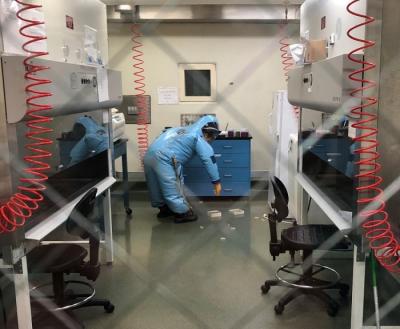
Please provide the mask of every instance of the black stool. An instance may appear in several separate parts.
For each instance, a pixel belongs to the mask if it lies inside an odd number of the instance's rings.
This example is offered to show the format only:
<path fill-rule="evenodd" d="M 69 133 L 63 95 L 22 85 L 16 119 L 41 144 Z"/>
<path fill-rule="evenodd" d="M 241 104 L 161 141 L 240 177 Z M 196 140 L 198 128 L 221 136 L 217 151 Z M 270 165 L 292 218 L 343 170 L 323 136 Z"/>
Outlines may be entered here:
<path fill-rule="evenodd" d="M 263 294 L 267 294 L 272 286 L 285 286 L 293 289 L 284 296 L 280 300 L 274 309 L 277 314 L 282 314 L 286 305 L 296 298 L 301 295 L 312 295 L 317 297 L 327 305 L 327 313 L 331 316 L 335 316 L 339 309 L 339 304 L 323 290 L 330 289 L 337 289 L 342 297 L 347 297 L 349 290 L 349 286 L 341 282 L 341 277 L 338 272 L 329 267 L 313 263 L 312 256 L 313 250 L 320 249 L 324 243 L 334 236 L 338 231 L 334 225 L 297 225 L 296 220 L 287 218 L 289 212 L 288 207 L 289 198 L 285 187 L 281 181 L 276 177 L 272 177 L 270 181 L 271 183 L 269 187 L 273 195 L 270 201 L 271 212 L 268 215 L 271 236 L 270 247 L 270 251 L 274 261 L 279 254 L 289 252 L 293 261 L 279 268 L 276 273 L 276 279 L 265 281 L 261 288 Z M 295 225 L 282 231 L 280 241 L 277 237 L 277 223 L 284 221 L 291 221 Z M 341 236 L 332 249 L 348 249 L 349 245 Z M 303 263 L 294 263 L 294 256 L 296 251 L 302 251 Z M 328 273 L 334 277 L 329 281 L 317 277 L 321 272 Z M 290 274 L 293 278 L 284 278 Z"/>
<path fill-rule="evenodd" d="M 114 306 L 109 300 L 103 299 L 94 299 L 96 293 L 94 288 L 89 282 L 73 280 L 65 281 L 64 276 L 71 273 L 77 273 L 91 281 L 95 281 L 100 273 L 99 257 L 100 237 L 100 233 L 96 227 L 90 221 L 93 216 L 97 189 L 91 189 L 75 207 L 67 221 L 67 231 L 71 234 L 76 235 L 84 239 L 89 238 L 89 245 L 90 253 L 82 246 L 75 244 L 56 244 L 42 245 L 32 250 L 28 255 L 28 268 L 31 273 L 52 273 L 52 284 L 54 296 L 46 296 L 53 299 L 56 306 L 52 311 L 62 311 L 92 306 L 102 306 L 107 313 L 112 313 L 114 310 Z M 86 294 L 79 294 L 67 289 L 70 284 L 85 286 L 90 292 Z M 51 284 L 45 284 L 33 288 L 31 292 L 37 291 L 38 289 Z M 85 262 L 85 258 L 89 255 L 89 260 Z"/>

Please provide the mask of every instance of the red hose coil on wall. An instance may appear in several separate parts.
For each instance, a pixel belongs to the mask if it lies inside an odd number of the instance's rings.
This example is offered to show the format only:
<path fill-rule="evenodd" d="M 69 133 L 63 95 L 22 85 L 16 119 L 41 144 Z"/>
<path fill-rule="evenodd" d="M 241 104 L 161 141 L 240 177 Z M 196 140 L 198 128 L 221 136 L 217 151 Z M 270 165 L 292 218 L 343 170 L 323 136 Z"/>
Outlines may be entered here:
<path fill-rule="evenodd" d="M 27 155 L 23 158 L 27 166 L 24 170 L 24 176 L 19 179 L 21 184 L 18 187 L 18 192 L 12 196 L 9 200 L 0 206 L 0 233 L 12 232 L 25 224 L 26 220 L 30 218 L 35 210 L 39 209 L 40 203 L 44 199 L 43 192 L 46 188 L 45 183 L 48 178 L 46 173 L 50 168 L 49 164 L 43 160 L 49 158 L 53 155 L 42 147 L 44 147 L 52 144 L 52 140 L 43 136 L 53 130 L 44 125 L 52 120 L 50 117 L 43 115 L 47 112 L 52 110 L 52 106 L 47 104 L 40 104 L 39 101 L 52 95 L 50 92 L 43 91 L 42 87 L 39 91 L 37 87 L 50 84 L 52 81 L 40 77 L 40 73 L 50 69 L 44 66 L 33 64 L 32 59 L 47 55 L 47 52 L 29 50 L 29 46 L 36 42 L 39 42 L 47 38 L 44 36 L 31 35 L 27 29 L 44 24 L 44 22 L 28 19 L 23 17 L 24 12 L 35 9 L 41 8 L 43 6 L 32 4 L 28 4 L 18 0 L 15 1 L 23 7 L 17 13 L 17 17 L 26 24 L 19 29 L 20 34 L 29 39 L 22 47 L 25 52 L 29 54 L 23 61 L 26 69 L 25 79 L 29 81 L 25 89 L 27 96 L 26 100 L 28 121 L 26 123 L 28 130 L 25 137 L 30 141 L 25 147 Z"/>
<path fill-rule="evenodd" d="M 293 59 L 291 55 L 289 55 L 289 45 L 287 36 L 287 24 L 285 24 L 280 26 L 281 33 L 279 33 L 285 35 L 280 39 L 279 43 L 280 45 L 281 61 L 283 69 L 285 80 L 287 83 L 289 76 L 289 72 L 294 66 L 294 64 Z M 296 106 L 293 106 L 293 111 L 297 119 L 300 115 L 300 108 Z"/>
<path fill-rule="evenodd" d="M 138 149 L 141 162 L 143 167 L 143 159 L 146 152 L 148 148 L 149 141 L 148 136 L 148 111 L 146 99 L 145 94 L 145 84 L 143 52 L 141 49 L 144 45 L 139 41 L 142 36 L 139 24 L 132 24 L 132 31 L 133 35 L 132 39 L 133 45 L 132 49 L 133 53 L 133 61 L 135 90 L 135 94 L 137 97 L 137 105 L 138 109 L 137 122 L 137 137 Z"/>
<path fill-rule="evenodd" d="M 369 240 L 369 244 L 380 264 L 392 272 L 400 272 L 399 244 L 393 232 L 386 209 L 386 204 L 384 198 L 384 191 L 381 186 L 383 179 L 379 174 L 381 166 L 378 162 L 380 156 L 377 150 L 378 144 L 377 138 L 378 130 L 376 127 L 377 115 L 374 111 L 374 106 L 378 104 L 378 97 L 366 96 L 364 92 L 377 86 L 375 82 L 365 78 L 365 73 L 375 69 L 376 65 L 373 63 L 356 57 L 355 54 L 359 52 L 375 46 L 375 42 L 370 40 L 365 40 L 355 36 L 353 32 L 359 28 L 373 23 L 375 18 L 356 12 L 352 7 L 361 0 L 352 0 L 347 6 L 347 11 L 351 14 L 364 20 L 347 31 L 347 36 L 361 45 L 349 53 L 348 58 L 352 61 L 360 65 L 360 69 L 356 70 L 349 75 L 349 79 L 360 84 L 362 86 L 351 91 L 350 95 L 359 99 L 361 104 L 352 108 L 350 113 L 359 118 L 352 126 L 357 129 L 358 135 L 354 139 L 358 146 L 355 152 L 360 158 L 355 164 L 358 166 L 359 170 L 356 176 L 358 183 L 357 191 L 359 195 L 357 202 L 360 207 L 365 208 L 360 211 L 360 216 L 363 220 L 362 226 L 365 231 L 365 236 Z"/>

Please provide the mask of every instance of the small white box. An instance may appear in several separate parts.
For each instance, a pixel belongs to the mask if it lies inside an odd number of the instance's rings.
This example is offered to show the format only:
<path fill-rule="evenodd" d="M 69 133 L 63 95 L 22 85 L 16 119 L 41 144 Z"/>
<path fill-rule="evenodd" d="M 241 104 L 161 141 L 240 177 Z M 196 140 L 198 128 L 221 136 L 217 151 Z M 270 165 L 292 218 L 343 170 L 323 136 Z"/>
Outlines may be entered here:
<path fill-rule="evenodd" d="M 244 210 L 242 209 L 238 209 L 239 208 L 235 209 L 230 209 L 229 212 L 234 215 L 236 216 L 243 215 L 244 215 Z"/>
<path fill-rule="evenodd" d="M 222 215 L 221 211 L 217 210 L 211 210 L 209 211 L 208 212 L 208 217 L 213 218 L 221 218 L 222 216 Z"/>

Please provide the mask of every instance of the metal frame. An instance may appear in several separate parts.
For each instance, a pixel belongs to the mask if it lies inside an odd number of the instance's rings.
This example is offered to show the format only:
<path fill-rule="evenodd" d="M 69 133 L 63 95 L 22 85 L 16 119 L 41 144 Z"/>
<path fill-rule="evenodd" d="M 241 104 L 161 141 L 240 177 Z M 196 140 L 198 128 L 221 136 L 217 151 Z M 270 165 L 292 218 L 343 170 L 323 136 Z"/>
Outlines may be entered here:
<path fill-rule="evenodd" d="M 91 291 L 85 298 L 77 302 L 62 307 L 58 307 L 53 309 L 50 310 L 52 311 L 63 311 L 72 309 L 77 308 L 87 303 L 91 300 L 93 299 L 96 294 L 96 290 L 95 289 L 90 283 L 82 281 L 74 280 L 67 280 L 66 282 L 65 280 L 65 285 L 72 283 L 89 287 Z M 31 293 L 41 288 L 52 285 L 52 283 L 43 283 L 45 284 L 38 285 L 34 287 L 30 290 Z M 52 298 L 46 296 L 42 298 Z"/>
<path fill-rule="evenodd" d="M 16 301 L 17 318 L 18 322 L 18 328 L 23 329 L 32 329 L 32 317 L 30 300 L 28 275 L 27 262 L 26 256 L 23 256 L 19 263 L 14 266 L 13 280 L 15 289 Z"/>
<path fill-rule="evenodd" d="M 329 267 L 318 264 L 312 264 L 312 267 L 316 267 L 321 269 L 322 270 L 320 271 L 325 270 L 329 271 L 335 275 L 336 279 L 328 284 L 316 286 L 304 285 L 299 284 L 295 283 L 299 280 L 294 281 L 290 281 L 285 279 L 281 276 L 278 274 L 281 272 L 288 272 L 284 270 L 288 268 L 293 268 L 293 264 L 295 266 L 301 266 L 304 264 L 302 263 L 296 263 L 294 264 L 290 263 L 280 267 L 276 272 L 276 277 L 278 280 L 282 282 L 289 287 L 299 288 L 304 289 L 326 289 L 331 287 L 337 284 L 342 279 L 339 273 L 335 270 Z M 300 279 L 304 276 L 304 274 L 289 272 L 295 275 L 298 275 Z"/>
<path fill-rule="evenodd" d="M 148 5 L 132 6 L 127 10 L 123 10 L 118 6 L 107 5 L 107 16 L 108 22 L 128 23 L 137 22 L 143 23 L 148 22 L 177 23 L 260 23 L 266 24 L 293 23 L 298 23 L 300 16 L 300 6 L 295 4 L 293 5 L 261 5 L 259 3 L 251 5 L 234 5 L 230 4 L 216 5 L 189 5 L 167 6 Z"/>
<path fill-rule="evenodd" d="M 1 154 L 0 161 L 0 200 L 4 197 L 6 197 L 11 194 L 12 188 L 12 181 L 9 163 L 10 163 L 9 151 L 9 147 L 7 142 L 8 138 L 7 122 L 6 113 L 5 100 L 3 79 L 1 78 L 3 75 L 3 70 L 0 62 L 0 150 Z"/>

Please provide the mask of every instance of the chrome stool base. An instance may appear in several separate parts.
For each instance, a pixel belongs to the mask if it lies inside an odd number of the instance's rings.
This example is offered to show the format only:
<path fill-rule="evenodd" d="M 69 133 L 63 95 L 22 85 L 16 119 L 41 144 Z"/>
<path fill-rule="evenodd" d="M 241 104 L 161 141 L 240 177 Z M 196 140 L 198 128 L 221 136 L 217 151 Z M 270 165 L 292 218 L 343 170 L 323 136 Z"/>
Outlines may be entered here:
<path fill-rule="evenodd" d="M 339 273 L 335 270 L 329 267 L 318 264 L 313 264 L 309 270 L 307 270 L 311 272 L 307 273 L 303 272 L 303 263 L 289 263 L 285 265 L 280 267 L 276 272 L 276 278 L 285 285 L 292 288 L 311 289 L 328 289 L 336 285 L 342 279 Z M 323 272 L 329 272 L 333 277 L 332 279 L 327 281 L 321 279 L 315 278 L 316 275 Z M 285 277 L 284 278 L 284 273 L 298 277 L 295 279 L 291 280 Z M 296 272 L 295 269 L 300 267 L 300 271 Z"/>
<path fill-rule="evenodd" d="M 349 290 L 349 286 L 340 282 L 341 277 L 337 271 L 329 267 L 318 264 L 313 264 L 309 269 L 305 269 L 303 263 L 289 263 L 279 268 L 276 272 L 276 280 L 267 280 L 261 287 L 262 294 L 267 294 L 272 286 L 280 286 L 292 288 L 287 294 L 283 296 L 274 308 L 276 314 L 282 314 L 286 305 L 299 296 L 304 295 L 312 295 L 320 299 L 327 307 L 327 312 L 331 317 L 336 316 L 339 309 L 339 305 L 334 299 L 324 292 L 324 290 L 339 290 L 339 294 L 344 298 L 348 297 Z M 329 281 L 317 278 L 315 276 L 323 272 L 329 273 L 332 277 Z M 293 279 L 285 277 L 290 275 L 295 277 Z M 302 271 L 296 272 L 297 267 Z"/>
<path fill-rule="evenodd" d="M 72 280 L 68 280 L 70 281 L 65 281 L 65 287 L 69 284 L 73 284 L 88 287 L 89 289 L 89 294 L 74 295 L 75 299 L 71 304 L 69 304 L 48 309 L 51 311 L 62 311 L 74 309 L 78 308 L 86 304 L 91 301 L 94 297 L 96 293 L 95 288 L 89 283 L 82 281 Z M 36 292 L 41 288 L 48 287 L 52 286 L 52 283 L 45 283 L 31 288 L 31 294 Z M 45 299 L 52 300 L 52 305 L 57 305 L 54 300 L 54 296 L 42 296 L 31 296 L 35 299 Z M 77 298 L 83 298 L 77 301 L 76 302 Z"/>

